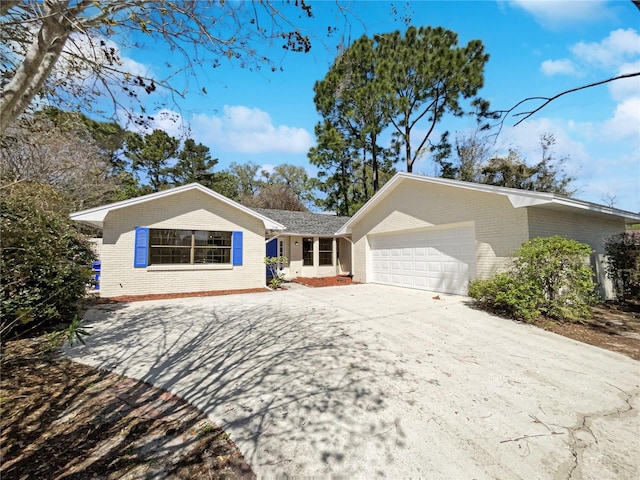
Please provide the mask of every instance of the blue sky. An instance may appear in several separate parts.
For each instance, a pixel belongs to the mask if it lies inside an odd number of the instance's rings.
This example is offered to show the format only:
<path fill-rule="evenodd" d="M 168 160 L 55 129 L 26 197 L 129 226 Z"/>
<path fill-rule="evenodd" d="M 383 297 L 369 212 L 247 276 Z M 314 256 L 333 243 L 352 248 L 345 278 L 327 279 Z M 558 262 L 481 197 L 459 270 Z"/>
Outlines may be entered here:
<path fill-rule="evenodd" d="M 254 161 L 268 169 L 281 162 L 304 166 L 312 176 L 315 172 L 305 154 L 314 143 L 314 127 L 320 119 L 313 102 L 313 84 L 324 77 L 335 57 L 338 39 L 406 29 L 403 18 L 407 13 L 415 26 L 441 26 L 458 33 L 460 45 L 477 38 L 481 39 L 490 58 L 485 71 L 485 87 L 479 92 L 496 109 L 506 109 L 528 96 L 552 96 L 564 90 L 625 73 L 640 71 L 640 13 L 629 0 L 611 1 L 427 1 L 402 2 L 341 0 L 340 5 L 347 6 L 346 18 L 338 12 L 335 1 L 311 1 L 314 19 L 302 23 L 309 31 L 314 46 L 308 54 L 287 53 L 276 45 L 268 53 L 282 66 L 282 71 L 251 71 L 229 62 L 200 76 L 184 100 L 164 112 L 178 118 L 179 122 L 164 121 L 158 116 L 155 125 L 176 135 L 187 125 L 194 139 L 210 147 L 213 156 L 219 159 L 218 169 L 225 168 L 232 162 Z M 636 212 L 640 211 L 640 76 L 577 92 L 557 100 L 517 127 L 512 127 L 518 118 L 508 118 L 495 146 L 496 151 L 504 151 L 513 146 L 532 162 L 540 159 L 539 136 L 551 132 L 556 137 L 555 156 L 567 158 L 564 169 L 576 178 L 577 198 L 603 204 L 613 201 L 615 207 Z M 122 52 L 127 59 L 153 72 L 168 54 L 160 49 Z M 445 118 L 437 131 L 450 130 L 452 137 L 474 126 L 473 120 Z M 414 173 L 435 174 L 434 162 L 426 158 L 415 165 Z M 329 39 L 326 35 L 327 24 L 339 30 Z M 201 94 L 201 87 L 206 87 L 207 95 Z"/>

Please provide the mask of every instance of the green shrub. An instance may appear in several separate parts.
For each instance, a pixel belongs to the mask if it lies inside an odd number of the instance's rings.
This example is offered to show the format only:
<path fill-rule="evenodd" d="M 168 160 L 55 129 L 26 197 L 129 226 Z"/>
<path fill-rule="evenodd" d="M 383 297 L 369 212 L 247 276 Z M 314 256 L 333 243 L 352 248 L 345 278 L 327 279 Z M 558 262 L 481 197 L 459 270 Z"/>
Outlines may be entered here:
<path fill-rule="evenodd" d="M 2 253 L 0 261 L 2 298 L 0 308 L 0 331 L 4 337 L 9 333 L 40 329 L 71 320 L 77 311 L 78 301 L 84 297 L 86 285 L 90 279 L 90 268 L 94 255 L 87 239 L 80 235 L 67 215 L 64 200 L 54 189 L 47 185 L 24 182 L 3 189 L 0 207 Z"/>
<path fill-rule="evenodd" d="M 542 298 L 542 292 L 533 282 L 522 282 L 510 273 L 500 273 L 487 280 L 478 279 L 469 283 L 468 295 L 475 300 L 478 306 L 486 310 L 506 315 L 517 319 L 530 320 L 541 314 L 538 306 Z"/>
<path fill-rule="evenodd" d="M 606 240 L 605 245 L 605 249 L 607 257 L 607 265 L 606 267 L 607 275 L 612 281 L 616 296 L 620 301 L 625 302 L 632 300 L 640 301 L 640 236 L 629 233 L 622 233 L 624 234 L 615 235 Z"/>
<path fill-rule="evenodd" d="M 265 263 L 269 272 L 269 277 L 271 277 L 270 286 L 274 289 L 279 289 L 284 282 L 284 273 L 281 269 L 288 261 L 287 257 L 281 256 L 274 257 L 265 257 L 264 260 Z"/>
<path fill-rule="evenodd" d="M 592 269 L 584 263 L 592 251 L 588 245 L 556 236 L 545 238 L 536 238 L 524 243 L 514 254 L 513 263 L 506 272 L 495 275 L 488 280 L 477 280 L 470 283 L 469 294 L 481 308 L 496 312 L 503 313 L 516 318 L 528 320 L 542 314 L 554 319 L 575 321 L 590 317 L 591 313 L 589 306 L 595 299 L 595 287 Z"/>

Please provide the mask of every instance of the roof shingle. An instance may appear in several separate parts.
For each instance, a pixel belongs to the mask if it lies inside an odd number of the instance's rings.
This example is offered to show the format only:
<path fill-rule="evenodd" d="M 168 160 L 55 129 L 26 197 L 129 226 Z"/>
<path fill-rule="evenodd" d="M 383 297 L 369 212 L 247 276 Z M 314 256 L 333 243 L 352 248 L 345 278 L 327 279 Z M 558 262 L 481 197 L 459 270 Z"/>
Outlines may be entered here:
<path fill-rule="evenodd" d="M 306 235 L 334 235 L 351 217 L 326 214 L 320 214 L 308 212 L 255 208 L 254 211 L 271 219 L 287 227 L 284 233 Z"/>

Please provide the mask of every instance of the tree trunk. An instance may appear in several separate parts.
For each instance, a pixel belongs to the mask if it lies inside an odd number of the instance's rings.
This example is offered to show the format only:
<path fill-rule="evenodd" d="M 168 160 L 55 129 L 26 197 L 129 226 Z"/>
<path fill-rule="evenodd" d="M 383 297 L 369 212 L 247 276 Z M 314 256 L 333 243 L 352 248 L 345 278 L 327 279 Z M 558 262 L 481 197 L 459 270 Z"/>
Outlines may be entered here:
<path fill-rule="evenodd" d="M 412 159 L 412 154 L 410 140 L 410 127 L 407 126 L 403 135 L 405 143 L 405 150 L 407 166 L 407 173 L 412 173 L 412 168 L 414 163 L 414 159 Z"/>
<path fill-rule="evenodd" d="M 362 175 L 363 187 L 364 201 L 366 202 L 369 198 L 367 183 L 366 161 L 366 146 L 364 146 L 363 149 L 363 154 Z"/>
<path fill-rule="evenodd" d="M 341 161 L 341 179 L 340 183 L 342 192 L 343 200 L 343 205 L 340 210 L 343 215 L 349 215 L 350 208 L 349 195 L 349 185 L 350 181 L 347 175 L 346 167 L 345 163 L 347 160 L 344 156 Z"/>
<path fill-rule="evenodd" d="M 372 167 L 373 187 L 374 195 L 379 189 L 379 169 L 377 157 L 377 136 L 375 132 L 371 132 L 372 152 Z"/>
<path fill-rule="evenodd" d="M 43 4 L 44 13 L 41 26 L 26 54 L 24 60 L 17 69 L 13 77 L 2 90 L 2 96 L 0 100 L 0 134 L 4 133 L 5 129 L 25 110 L 40 90 L 60 57 L 71 31 L 70 19 L 64 16 L 62 12 L 68 9 L 68 1 L 59 1 L 47 0 Z"/>

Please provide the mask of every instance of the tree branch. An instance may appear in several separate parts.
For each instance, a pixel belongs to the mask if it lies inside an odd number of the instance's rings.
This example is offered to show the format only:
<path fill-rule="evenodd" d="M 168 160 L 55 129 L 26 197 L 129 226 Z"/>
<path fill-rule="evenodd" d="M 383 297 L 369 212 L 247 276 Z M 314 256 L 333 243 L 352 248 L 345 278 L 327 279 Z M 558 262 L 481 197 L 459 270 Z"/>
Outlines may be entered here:
<path fill-rule="evenodd" d="M 495 112 L 503 116 L 503 119 L 500 123 L 500 131 L 507 116 L 520 106 L 527 102 L 535 100 L 545 100 L 542 104 L 533 110 L 524 112 L 514 113 L 514 116 L 525 116 L 513 125 L 516 126 L 523 122 L 541 110 L 555 100 L 567 94 L 593 87 L 608 83 L 622 79 L 640 76 L 640 72 L 634 72 L 632 73 L 619 75 L 608 79 L 570 89 L 559 93 L 551 97 L 529 97 L 522 100 L 509 109 Z"/>

